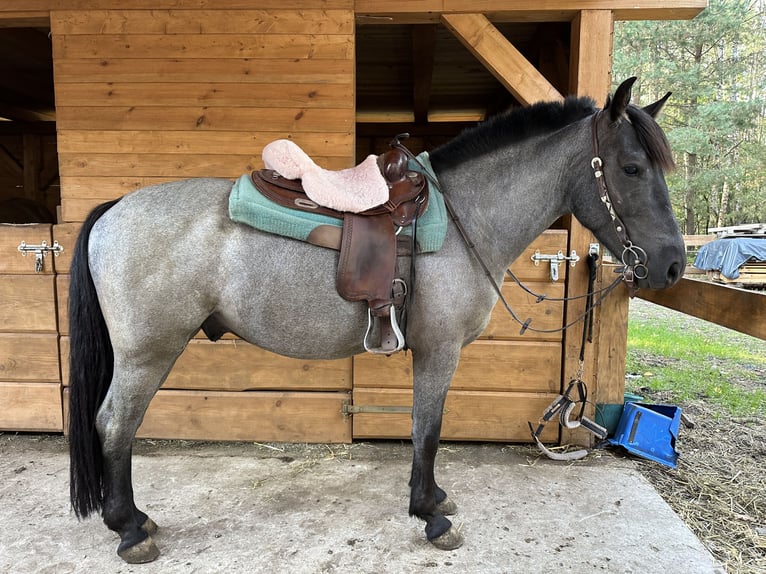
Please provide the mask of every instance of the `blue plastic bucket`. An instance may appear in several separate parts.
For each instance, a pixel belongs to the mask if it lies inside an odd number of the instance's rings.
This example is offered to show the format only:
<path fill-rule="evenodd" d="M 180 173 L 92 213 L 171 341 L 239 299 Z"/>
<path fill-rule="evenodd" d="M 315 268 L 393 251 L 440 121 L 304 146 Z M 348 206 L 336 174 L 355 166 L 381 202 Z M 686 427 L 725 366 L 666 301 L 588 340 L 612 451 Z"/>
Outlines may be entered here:
<path fill-rule="evenodd" d="M 675 449 L 675 445 L 680 425 L 681 410 L 678 406 L 626 403 L 624 409 L 613 438 L 607 441 L 611 444 L 621 446 L 631 453 L 644 458 L 658 462 L 672 468 L 676 467 L 678 455 Z"/>

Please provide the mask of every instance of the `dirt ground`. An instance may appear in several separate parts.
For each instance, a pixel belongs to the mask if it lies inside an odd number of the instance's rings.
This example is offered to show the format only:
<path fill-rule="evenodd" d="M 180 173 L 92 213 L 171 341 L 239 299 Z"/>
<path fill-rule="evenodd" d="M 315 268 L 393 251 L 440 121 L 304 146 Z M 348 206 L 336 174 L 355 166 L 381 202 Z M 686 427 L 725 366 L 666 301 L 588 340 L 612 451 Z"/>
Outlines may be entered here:
<path fill-rule="evenodd" d="M 671 469 L 655 464 L 640 462 L 638 468 L 709 550 L 724 566 L 729 574 L 763 574 L 766 570 L 766 440 L 766 413 L 761 412 L 747 417 L 738 417 L 722 414 L 721 409 L 702 397 L 686 402 L 678 402 L 670 392 L 653 392 L 646 387 L 639 387 L 639 391 L 647 402 L 678 404 L 694 423 L 694 428 L 681 428 L 677 449 L 681 452 L 677 469 Z M 766 356 L 766 342 L 635 298 L 631 302 L 630 321 L 665 321 L 682 329 L 696 332 L 712 338 L 725 338 L 747 348 L 757 355 Z M 729 380 L 744 390 L 766 389 L 766 372 L 753 365 L 750 374 Z M 723 372 L 737 371 L 722 363 L 717 366 Z"/>

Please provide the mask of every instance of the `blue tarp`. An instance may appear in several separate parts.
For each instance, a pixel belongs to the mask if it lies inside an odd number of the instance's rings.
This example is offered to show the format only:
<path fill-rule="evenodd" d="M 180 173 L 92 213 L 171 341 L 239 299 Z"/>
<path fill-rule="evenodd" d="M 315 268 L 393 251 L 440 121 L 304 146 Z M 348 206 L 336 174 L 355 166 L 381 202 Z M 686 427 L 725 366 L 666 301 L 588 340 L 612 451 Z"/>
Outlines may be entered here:
<path fill-rule="evenodd" d="M 766 261 L 766 238 L 731 237 L 716 240 L 700 247 L 693 266 L 706 271 L 718 270 L 725 277 L 731 280 L 739 278 L 739 268 L 746 262 L 751 259 L 759 261 Z"/>

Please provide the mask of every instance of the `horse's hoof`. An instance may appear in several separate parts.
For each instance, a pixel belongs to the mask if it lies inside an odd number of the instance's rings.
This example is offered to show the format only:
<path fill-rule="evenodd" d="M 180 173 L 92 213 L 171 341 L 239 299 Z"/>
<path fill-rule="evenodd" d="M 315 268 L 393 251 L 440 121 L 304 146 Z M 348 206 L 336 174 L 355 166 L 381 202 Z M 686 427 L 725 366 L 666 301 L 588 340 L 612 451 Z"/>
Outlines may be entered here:
<path fill-rule="evenodd" d="M 445 516 L 449 516 L 454 515 L 458 513 L 458 508 L 456 504 L 450 498 L 445 498 L 443 501 L 437 504 L 437 511 Z"/>
<path fill-rule="evenodd" d="M 150 536 L 154 534 L 158 531 L 158 525 L 150 518 L 148 516 L 144 524 L 140 527 Z"/>
<path fill-rule="evenodd" d="M 161 554 L 158 548 L 153 542 L 151 537 L 147 536 L 144 540 L 134 545 L 123 550 L 118 550 L 118 555 L 126 562 L 132 564 L 148 563 L 156 559 Z"/>
<path fill-rule="evenodd" d="M 446 532 L 430 541 L 435 547 L 444 550 L 453 550 L 458 548 L 463 545 L 464 539 L 458 530 L 458 529 L 452 526 Z"/>

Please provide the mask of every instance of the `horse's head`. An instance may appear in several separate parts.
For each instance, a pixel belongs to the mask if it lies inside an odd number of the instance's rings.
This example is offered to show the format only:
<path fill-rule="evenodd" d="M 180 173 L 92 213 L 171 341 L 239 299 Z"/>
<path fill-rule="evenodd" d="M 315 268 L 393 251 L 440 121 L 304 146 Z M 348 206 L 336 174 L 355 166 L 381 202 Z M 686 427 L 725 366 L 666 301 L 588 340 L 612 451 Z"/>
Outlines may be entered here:
<path fill-rule="evenodd" d="M 593 192 L 581 193 L 575 215 L 594 232 L 600 241 L 616 256 L 626 264 L 626 280 L 630 287 L 660 289 L 671 286 L 682 277 L 685 266 L 685 248 L 678 224 L 673 214 L 663 170 L 673 168 L 673 160 L 666 138 L 654 119 L 671 93 L 643 109 L 630 104 L 631 88 L 636 78 L 630 78 L 621 84 L 604 108 L 589 120 L 593 147 L 592 169 L 594 177 Z"/>

